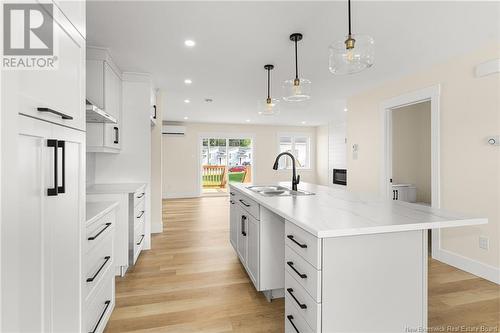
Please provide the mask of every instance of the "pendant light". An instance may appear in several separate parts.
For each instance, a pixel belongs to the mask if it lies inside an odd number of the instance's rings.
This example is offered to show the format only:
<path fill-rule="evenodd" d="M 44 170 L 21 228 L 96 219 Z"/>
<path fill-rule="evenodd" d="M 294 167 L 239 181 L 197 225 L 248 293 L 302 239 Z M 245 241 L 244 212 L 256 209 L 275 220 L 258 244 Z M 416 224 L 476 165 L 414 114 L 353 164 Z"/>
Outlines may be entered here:
<path fill-rule="evenodd" d="M 299 33 L 294 33 L 290 35 L 290 41 L 294 42 L 295 50 L 295 79 L 286 80 L 283 87 L 284 89 L 284 95 L 283 100 L 290 102 L 298 102 L 305 101 L 310 99 L 311 81 L 304 78 L 299 78 L 298 66 L 297 44 L 303 37 L 303 35 Z"/>
<path fill-rule="evenodd" d="M 275 115 L 279 114 L 279 101 L 280 100 L 271 98 L 270 89 L 271 70 L 275 69 L 274 68 L 274 65 L 268 64 L 264 66 L 264 68 L 267 72 L 267 98 L 264 100 L 260 100 L 259 103 L 259 109 L 258 114 L 261 115 Z"/>
<path fill-rule="evenodd" d="M 373 38 L 367 35 L 355 35 L 351 33 L 351 1 L 348 0 L 348 34 L 345 40 L 340 40 L 331 44 L 329 48 L 330 53 L 329 60 L 329 69 L 331 73 L 338 75 L 350 74 L 357 73 L 372 66 L 374 62 L 374 42 Z"/>

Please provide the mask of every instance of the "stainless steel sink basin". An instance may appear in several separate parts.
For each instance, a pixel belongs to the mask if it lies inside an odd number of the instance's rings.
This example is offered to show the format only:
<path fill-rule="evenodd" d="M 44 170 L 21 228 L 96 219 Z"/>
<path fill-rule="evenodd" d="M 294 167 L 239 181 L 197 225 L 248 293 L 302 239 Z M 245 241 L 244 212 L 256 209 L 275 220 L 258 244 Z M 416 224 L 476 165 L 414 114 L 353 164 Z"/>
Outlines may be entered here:
<path fill-rule="evenodd" d="M 313 195 L 315 194 L 311 192 L 301 191 L 294 191 L 286 187 L 281 186 L 277 186 L 271 185 L 273 186 L 252 186 L 248 187 L 248 189 L 257 193 L 264 196 L 298 196 Z"/>

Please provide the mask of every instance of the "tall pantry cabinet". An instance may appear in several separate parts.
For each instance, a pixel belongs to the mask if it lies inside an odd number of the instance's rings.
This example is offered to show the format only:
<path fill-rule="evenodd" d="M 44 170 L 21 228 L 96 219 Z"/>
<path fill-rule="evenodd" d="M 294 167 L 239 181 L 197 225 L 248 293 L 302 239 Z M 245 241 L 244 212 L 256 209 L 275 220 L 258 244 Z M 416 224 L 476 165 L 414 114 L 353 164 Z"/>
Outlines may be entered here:
<path fill-rule="evenodd" d="M 77 30 L 68 18 L 80 13 L 79 22 L 85 22 L 85 13 L 65 6 L 68 11 L 63 13 L 58 6 L 58 2 L 54 2 L 54 36 L 58 44 L 58 68 L 51 70 L 17 70 L 3 71 L 1 78 L 1 183 L 0 266 L 0 332 L 80 332 L 82 325 L 82 307 L 81 292 L 82 282 L 81 251 L 85 214 L 85 48 L 84 31 Z"/>

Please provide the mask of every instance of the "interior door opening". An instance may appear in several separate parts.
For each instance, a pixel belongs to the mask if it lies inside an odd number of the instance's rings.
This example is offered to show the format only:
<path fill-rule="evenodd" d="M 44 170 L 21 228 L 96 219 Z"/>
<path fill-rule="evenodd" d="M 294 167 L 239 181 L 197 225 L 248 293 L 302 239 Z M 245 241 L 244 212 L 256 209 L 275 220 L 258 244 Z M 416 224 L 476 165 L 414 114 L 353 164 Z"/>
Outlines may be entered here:
<path fill-rule="evenodd" d="M 253 140 L 250 138 L 235 138 L 230 136 L 222 137 L 207 137 L 202 137 L 201 144 L 201 191 L 203 195 L 226 195 L 229 183 L 251 183 L 253 175 L 252 169 L 253 163 Z"/>

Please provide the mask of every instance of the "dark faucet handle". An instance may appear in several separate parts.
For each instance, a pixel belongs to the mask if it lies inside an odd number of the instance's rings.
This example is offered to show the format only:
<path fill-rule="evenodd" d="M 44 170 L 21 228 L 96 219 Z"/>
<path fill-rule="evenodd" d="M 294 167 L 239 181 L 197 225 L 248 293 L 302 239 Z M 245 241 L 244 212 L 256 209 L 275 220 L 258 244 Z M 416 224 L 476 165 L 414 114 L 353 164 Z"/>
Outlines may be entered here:
<path fill-rule="evenodd" d="M 300 182 L 300 175 L 297 175 L 295 184 L 297 184 L 297 186 Z"/>

